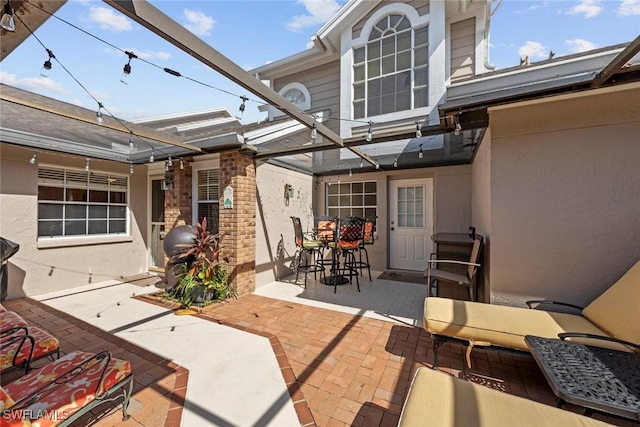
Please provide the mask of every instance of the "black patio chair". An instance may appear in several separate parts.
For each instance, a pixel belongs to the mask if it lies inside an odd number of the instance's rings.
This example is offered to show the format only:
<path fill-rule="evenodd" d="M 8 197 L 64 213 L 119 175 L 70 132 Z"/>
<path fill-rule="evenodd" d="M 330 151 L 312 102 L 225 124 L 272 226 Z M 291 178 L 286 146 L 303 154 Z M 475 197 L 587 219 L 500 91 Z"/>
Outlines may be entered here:
<path fill-rule="evenodd" d="M 294 267 L 296 274 L 295 282 L 297 285 L 298 277 L 300 272 L 304 273 L 305 277 L 304 283 L 305 289 L 307 284 L 307 275 L 314 272 L 314 278 L 317 279 L 317 273 L 320 272 L 321 280 L 324 278 L 324 267 L 320 262 L 322 251 L 324 244 L 308 233 L 303 232 L 300 217 L 291 216 L 294 228 L 294 233 L 296 249 L 296 253 L 294 256 Z"/>

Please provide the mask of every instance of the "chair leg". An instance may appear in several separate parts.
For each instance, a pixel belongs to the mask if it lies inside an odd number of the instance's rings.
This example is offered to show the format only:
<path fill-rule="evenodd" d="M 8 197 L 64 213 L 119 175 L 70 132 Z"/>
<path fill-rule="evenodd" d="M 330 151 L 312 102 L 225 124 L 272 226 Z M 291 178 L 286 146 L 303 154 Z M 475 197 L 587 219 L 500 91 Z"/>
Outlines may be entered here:
<path fill-rule="evenodd" d="M 438 366 L 438 349 L 444 344 L 444 340 L 443 340 L 438 336 L 434 336 L 436 337 L 432 337 L 432 347 L 434 354 L 434 363 L 432 367 L 432 369 L 437 370 Z"/>
<path fill-rule="evenodd" d="M 123 404 L 123 416 L 122 421 L 126 421 L 131 417 L 128 413 L 128 407 L 130 402 L 130 398 L 132 394 L 133 386 L 133 375 L 131 375 L 131 378 L 129 384 L 129 389 L 127 393 L 127 390 L 123 388 L 123 393 L 124 397 Z"/>
<path fill-rule="evenodd" d="M 367 249 L 363 246 L 360 251 L 364 251 L 366 259 L 366 264 L 365 264 L 368 270 L 369 278 L 371 282 L 372 280 L 370 266 L 369 258 L 368 257 L 368 253 Z"/>
<path fill-rule="evenodd" d="M 295 281 L 296 285 L 297 283 L 300 267 L 300 263 L 301 251 L 297 249 L 296 253 L 294 257 L 294 267 L 296 271 L 296 276 Z"/>

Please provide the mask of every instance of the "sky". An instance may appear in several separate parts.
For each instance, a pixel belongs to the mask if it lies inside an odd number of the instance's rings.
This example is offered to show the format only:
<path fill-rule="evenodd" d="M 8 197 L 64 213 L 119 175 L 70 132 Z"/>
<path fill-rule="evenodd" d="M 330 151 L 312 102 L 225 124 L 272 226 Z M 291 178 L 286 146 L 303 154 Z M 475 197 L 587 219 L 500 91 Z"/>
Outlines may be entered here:
<path fill-rule="evenodd" d="M 265 114 L 258 111 L 261 100 L 99 0 L 70 0 L 51 18 L 0 63 L 0 82 L 95 110 L 101 102 L 107 113 L 128 120 L 161 115 L 223 107 L 238 115 L 242 95 L 250 98 L 241 117 L 243 124 L 265 119 Z M 240 66 L 248 70 L 306 50 L 313 34 L 337 12 L 345 0 L 202 0 L 198 1 L 150 0 L 152 4 Z M 547 59 L 551 50 L 558 57 L 616 44 L 630 42 L 640 34 L 640 0 L 504 0 L 496 10 L 491 21 L 489 62 L 500 69 L 518 65 L 521 57 L 528 56 L 531 62 Z M 124 84 L 120 82 L 128 57 L 123 51 L 133 52 L 139 57 L 131 60 L 131 72 Z M 42 66 L 48 55 L 47 48 L 55 55 L 51 69 L 43 73 Z M 162 71 L 165 67 L 179 72 L 184 77 L 174 77 Z"/>

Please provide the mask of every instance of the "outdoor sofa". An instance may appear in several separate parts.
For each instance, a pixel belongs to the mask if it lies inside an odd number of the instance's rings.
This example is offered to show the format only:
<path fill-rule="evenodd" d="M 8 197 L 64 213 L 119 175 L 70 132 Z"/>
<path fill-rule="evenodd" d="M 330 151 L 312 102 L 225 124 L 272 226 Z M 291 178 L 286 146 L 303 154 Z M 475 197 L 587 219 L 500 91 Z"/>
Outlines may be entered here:
<path fill-rule="evenodd" d="M 425 427 L 429 426 L 448 427 L 463 426 L 467 427 L 494 426 L 516 426 L 520 427 L 535 426 L 592 427 L 610 425 L 603 422 L 565 410 L 492 389 L 488 387 L 454 377 L 448 374 L 425 367 L 419 367 L 416 372 L 403 406 L 399 421 L 398 427 Z"/>
<path fill-rule="evenodd" d="M 582 310 L 580 315 L 536 309 L 547 304 L 558 305 L 549 301 L 531 301 L 527 304 L 535 309 L 497 305 L 435 297 L 427 297 L 424 302 L 423 323 L 424 329 L 433 337 L 434 369 L 438 364 L 437 349 L 448 340 L 460 340 L 468 343 L 466 355 L 467 364 L 470 368 L 470 352 L 474 345 L 489 346 L 498 346 L 518 350 L 529 351 L 524 339 L 527 334 L 548 338 L 558 338 L 559 334 L 569 333 L 577 341 L 587 344 L 627 351 L 640 352 L 638 345 L 640 341 L 640 260 L 619 279 L 619 280 Z M 594 336 L 602 337 L 599 339 L 588 338 Z"/>

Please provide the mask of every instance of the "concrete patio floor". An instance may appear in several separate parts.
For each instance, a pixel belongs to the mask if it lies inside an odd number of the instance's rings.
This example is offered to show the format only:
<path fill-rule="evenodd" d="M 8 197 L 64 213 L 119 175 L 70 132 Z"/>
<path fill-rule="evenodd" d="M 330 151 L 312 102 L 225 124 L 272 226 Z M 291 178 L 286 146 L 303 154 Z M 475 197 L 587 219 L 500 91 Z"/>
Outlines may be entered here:
<path fill-rule="evenodd" d="M 32 324 L 45 328 L 60 339 L 63 354 L 77 349 L 87 351 L 111 350 L 114 356 L 132 361 L 135 383 L 130 420 L 121 422 L 121 413 L 106 409 L 94 411 L 76 425 L 117 426 L 337 426 L 395 426 L 414 371 L 418 367 L 432 364 L 431 340 L 421 327 L 422 304 L 426 293 L 425 285 L 367 278 L 361 280 L 361 292 L 357 292 L 355 284 L 339 286 L 335 295 L 332 287 L 321 284 L 310 277 L 307 288 L 293 283 L 293 278 L 263 286 L 254 293 L 226 303 L 197 316 L 177 316 L 169 309 L 131 297 L 157 291 L 155 287 L 117 281 L 104 282 L 41 296 L 5 302 L 6 308 L 18 312 Z M 555 399 L 540 370 L 529 354 L 475 348 L 472 353 L 472 370 L 464 365 L 463 346 L 446 343 L 440 350 L 440 370 L 499 390 L 555 406 Z M 638 425 L 630 421 L 596 414 L 592 417 L 618 425 Z M 12 377 L 3 375 L 2 383 L 10 382 Z"/>

